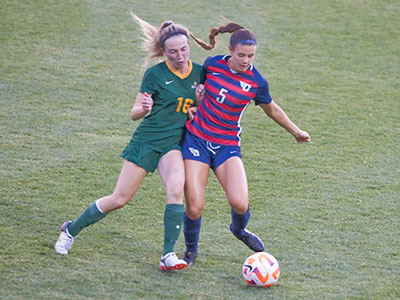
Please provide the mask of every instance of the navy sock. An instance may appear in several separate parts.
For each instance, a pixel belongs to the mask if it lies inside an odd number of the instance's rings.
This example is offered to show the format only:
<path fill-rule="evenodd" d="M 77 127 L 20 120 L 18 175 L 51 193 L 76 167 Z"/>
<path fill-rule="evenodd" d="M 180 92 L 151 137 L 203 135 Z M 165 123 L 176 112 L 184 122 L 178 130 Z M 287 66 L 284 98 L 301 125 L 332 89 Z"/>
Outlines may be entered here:
<path fill-rule="evenodd" d="M 201 215 L 198 219 L 194 220 L 191 220 L 185 213 L 184 218 L 184 233 L 185 239 L 186 251 L 190 252 L 194 252 L 197 251 L 200 231 L 201 225 Z"/>
<path fill-rule="evenodd" d="M 232 208 L 231 210 L 232 220 L 231 229 L 234 235 L 238 237 L 240 237 L 243 231 L 246 227 L 250 218 L 250 212 L 249 207 L 248 210 L 244 213 L 246 214 L 237 214 Z"/>

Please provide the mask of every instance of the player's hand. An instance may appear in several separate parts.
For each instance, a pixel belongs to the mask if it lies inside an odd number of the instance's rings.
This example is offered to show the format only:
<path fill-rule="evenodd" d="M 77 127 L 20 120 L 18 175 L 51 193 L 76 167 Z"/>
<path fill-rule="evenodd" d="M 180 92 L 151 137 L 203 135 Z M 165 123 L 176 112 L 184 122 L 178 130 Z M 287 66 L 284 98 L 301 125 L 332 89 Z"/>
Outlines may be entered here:
<path fill-rule="evenodd" d="M 204 84 L 198 84 L 196 87 L 196 92 L 195 90 L 196 96 L 197 105 L 199 105 L 202 100 L 204 96 L 205 91 L 204 88 Z"/>
<path fill-rule="evenodd" d="M 189 120 L 193 120 L 194 117 L 196 113 L 198 108 L 195 105 L 194 107 L 190 107 L 188 110 L 188 114 Z"/>
<path fill-rule="evenodd" d="M 309 142 L 311 139 L 310 135 L 305 131 L 300 130 L 299 132 L 294 135 L 294 136 L 298 143 L 307 142 Z"/>
<path fill-rule="evenodd" d="M 152 109 L 153 101 L 151 97 L 151 95 L 146 92 L 143 93 L 144 97 L 142 99 L 141 103 L 143 111 L 149 112 Z"/>

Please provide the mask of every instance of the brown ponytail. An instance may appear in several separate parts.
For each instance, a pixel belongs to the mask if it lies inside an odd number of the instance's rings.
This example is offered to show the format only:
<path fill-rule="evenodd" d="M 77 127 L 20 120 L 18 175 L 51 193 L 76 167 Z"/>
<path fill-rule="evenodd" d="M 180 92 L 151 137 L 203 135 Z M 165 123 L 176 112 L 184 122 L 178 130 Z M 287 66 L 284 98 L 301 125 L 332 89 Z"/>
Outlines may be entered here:
<path fill-rule="evenodd" d="M 226 33 L 233 33 L 230 42 L 230 46 L 233 48 L 239 43 L 243 40 L 247 44 L 256 44 L 256 39 L 253 33 L 245 28 L 239 24 L 232 22 L 231 22 L 219 27 L 214 27 L 210 29 L 209 40 L 211 44 L 208 44 L 194 36 L 191 32 L 190 34 L 191 36 L 199 46 L 206 50 L 210 50 L 214 48 L 216 43 L 215 37 L 219 34 Z"/>

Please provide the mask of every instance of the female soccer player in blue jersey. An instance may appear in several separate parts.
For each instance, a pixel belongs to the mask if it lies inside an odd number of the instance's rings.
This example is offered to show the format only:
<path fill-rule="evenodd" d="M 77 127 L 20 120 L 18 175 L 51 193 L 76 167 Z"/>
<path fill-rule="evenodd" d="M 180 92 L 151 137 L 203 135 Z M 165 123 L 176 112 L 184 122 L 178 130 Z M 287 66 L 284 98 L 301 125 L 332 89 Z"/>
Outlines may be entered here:
<path fill-rule="evenodd" d="M 257 252 L 264 250 L 264 245 L 261 239 L 246 229 L 250 216 L 248 200 L 248 188 L 246 174 L 241 157 L 240 140 L 241 127 L 240 120 L 244 110 L 252 99 L 264 110 L 267 115 L 293 135 L 298 142 L 307 142 L 311 140 L 308 133 L 299 129 L 287 116 L 284 112 L 271 98 L 267 81 L 252 64 L 256 54 L 257 46 L 256 38 L 252 32 L 235 23 L 229 23 L 224 26 L 210 29 L 210 46 L 192 36 L 200 46 L 208 50 L 212 49 L 215 44 L 215 36 L 220 33 L 231 32 L 229 51 L 231 55 L 221 55 L 207 58 L 203 66 L 203 70 L 205 74 L 204 85 L 204 96 L 193 119 L 188 121 L 186 125 L 188 129 L 182 151 L 185 165 L 186 179 L 185 187 L 186 209 L 184 220 L 184 230 L 186 249 L 183 259 L 190 265 L 194 263 L 197 254 L 200 228 L 205 199 L 204 197 L 210 166 L 215 173 L 226 194 L 231 208 L 232 222 L 230 226 L 231 232 L 251 249 Z"/>
<path fill-rule="evenodd" d="M 67 221 L 62 225 L 60 236 L 55 245 L 55 251 L 60 254 L 67 254 L 72 245 L 77 234 L 84 228 L 104 218 L 109 212 L 125 206 L 135 194 L 148 172 L 153 172 L 157 168 L 165 186 L 167 199 L 164 215 L 164 246 L 160 264 L 161 270 L 172 269 L 183 269 L 187 266 L 184 260 L 178 259 L 173 249 L 181 231 L 184 212 L 183 201 L 184 175 L 184 165 L 181 152 L 181 144 L 189 107 L 196 104 L 195 89 L 201 78 L 202 67 L 189 59 L 190 48 L 188 36 L 189 32 L 184 26 L 167 21 L 157 28 L 142 20 L 132 13 L 133 18 L 141 28 L 144 35 L 144 41 L 143 48 L 149 52 L 146 62 L 151 58 L 165 56 L 166 60 L 148 69 L 144 75 L 142 84 L 131 112 L 131 117 L 134 121 L 145 117 L 136 130 L 130 142 L 121 155 L 124 160 L 122 169 L 114 192 L 110 195 L 99 199 L 94 202 L 74 221 Z"/>

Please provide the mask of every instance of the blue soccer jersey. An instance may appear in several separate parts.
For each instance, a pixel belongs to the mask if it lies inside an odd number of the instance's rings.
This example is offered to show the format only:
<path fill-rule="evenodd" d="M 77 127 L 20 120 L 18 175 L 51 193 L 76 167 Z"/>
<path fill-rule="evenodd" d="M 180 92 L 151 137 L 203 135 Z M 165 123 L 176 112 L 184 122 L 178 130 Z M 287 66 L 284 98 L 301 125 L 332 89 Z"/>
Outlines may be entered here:
<path fill-rule="evenodd" d="M 257 70 L 251 63 L 249 69 L 242 73 L 238 73 L 230 69 L 227 63 L 230 56 L 221 56 L 208 57 L 203 66 L 205 73 L 205 95 L 193 120 L 187 122 L 186 125 L 188 130 L 195 135 L 208 141 L 224 145 L 240 145 L 240 135 L 241 133 L 240 120 L 245 109 L 252 99 L 256 105 L 263 103 L 270 103 L 272 100 L 270 95 L 267 81 Z"/>

